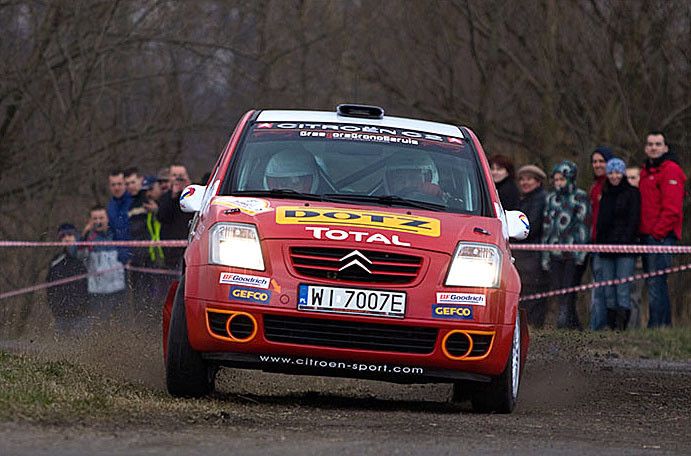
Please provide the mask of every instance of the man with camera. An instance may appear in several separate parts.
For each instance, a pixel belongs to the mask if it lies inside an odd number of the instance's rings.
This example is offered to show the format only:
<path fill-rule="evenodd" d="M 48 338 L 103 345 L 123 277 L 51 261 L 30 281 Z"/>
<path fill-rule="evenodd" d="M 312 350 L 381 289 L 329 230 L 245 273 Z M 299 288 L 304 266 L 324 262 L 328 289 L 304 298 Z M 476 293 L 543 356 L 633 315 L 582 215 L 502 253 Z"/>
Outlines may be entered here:
<path fill-rule="evenodd" d="M 159 208 L 157 216 L 161 224 L 161 230 L 160 234 L 161 240 L 183 240 L 187 238 L 189 227 L 189 223 L 193 216 L 191 213 L 185 213 L 181 211 L 179 202 L 182 191 L 191 183 L 188 173 L 185 167 L 181 165 L 170 165 L 170 176 L 172 180 L 172 184 L 171 189 L 162 195 L 157 202 Z M 178 269 L 181 258 L 184 253 L 184 249 L 178 248 L 168 248 L 164 250 L 165 262 L 165 266 L 170 269 Z"/>

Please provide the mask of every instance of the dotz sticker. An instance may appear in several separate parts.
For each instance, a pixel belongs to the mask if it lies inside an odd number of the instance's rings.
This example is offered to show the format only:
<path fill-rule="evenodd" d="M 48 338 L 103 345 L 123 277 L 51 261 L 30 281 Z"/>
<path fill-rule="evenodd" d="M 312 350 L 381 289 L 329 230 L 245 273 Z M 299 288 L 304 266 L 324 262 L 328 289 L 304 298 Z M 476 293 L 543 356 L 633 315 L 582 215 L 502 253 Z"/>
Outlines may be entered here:
<path fill-rule="evenodd" d="M 226 284 L 244 285 L 257 288 L 268 289 L 271 280 L 270 278 L 248 275 L 226 272 L 222 272 L 220 275 L 219 283 Z"/>
<path fill-rule="evenodd" d="M 215 199 L 212 204 L 224 206 L 239 209 L 241 212 L 251 216 L 262 213 L 273 211 L 268 200 L 256 198 L 236 197 L 220 197 Z"/>
<path fill-rule="evenodd" d="M 436 302 L 439 304 L 461 304 L 485 306 L 486 302 L 486 298 L 484 294 L 468 293 L 458 293 L 436 292 Z"/>
<path fill-rule="evenodd" d="M 364 211 L 336 208 L 313 208 L 307 209 L 297 206 L 283 206 L 276 209 L 276 223 L 281 224 L 315 225 L 363 227 L 417 234 L 426 236 L 439 237 L 440 233 L 440 220 L 431 218 L 374 211 Z"/>
<path fill-rule="evenodd" d="M 250 302 L 255 303 L 266 304 L 270 302 L 272 292 L 268 290 L 264 291 L 259 291 L 255 289 L 242 287 L 231 287 L 228 298 L 230 300 Z"/>
<path fill-rule="evenodd" d="M 473 320 L 473 307 L 454 305 L 432 305 L 432 314 L 433 318 L 448 319 Z"/>

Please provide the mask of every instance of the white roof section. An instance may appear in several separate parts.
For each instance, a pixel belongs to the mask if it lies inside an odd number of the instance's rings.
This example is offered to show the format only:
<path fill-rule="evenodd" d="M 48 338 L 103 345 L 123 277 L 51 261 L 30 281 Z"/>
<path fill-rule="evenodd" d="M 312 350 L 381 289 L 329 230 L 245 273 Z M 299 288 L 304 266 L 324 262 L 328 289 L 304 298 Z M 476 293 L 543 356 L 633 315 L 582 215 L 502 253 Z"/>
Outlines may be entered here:
<path fill-rule="evenodd" d="M 465 137 L 458 127 L 453 125 L 434 122 L 389 116 L 384 116 L 383 119 L 375 119 L 345 116 L 339 116 L 336 112 L 322 111 L 292 110 L 266 110 L 261 112 L 257 118 L 257 122 L 281 122 L 304 123 L 326 123 L 330 124 L 339 123 L 343 124 L 364 125 L 394 128 L 404 130 L 419 131 L 441 135 L 461 138 Z"/>

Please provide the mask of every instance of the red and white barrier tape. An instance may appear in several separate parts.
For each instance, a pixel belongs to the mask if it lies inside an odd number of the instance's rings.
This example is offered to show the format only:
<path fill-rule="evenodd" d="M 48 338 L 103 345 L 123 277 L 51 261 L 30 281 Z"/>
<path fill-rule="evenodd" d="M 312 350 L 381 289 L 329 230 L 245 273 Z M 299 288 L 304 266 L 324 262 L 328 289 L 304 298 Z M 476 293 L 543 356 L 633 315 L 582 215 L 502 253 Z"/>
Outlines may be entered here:
<path fill-rule="evenodd" d="M 680 254 L 691 253 L 691 246 L 684 245 L 680 246 L 635 245 L 588 244 L 522 244 L 510 243 L 511 249 L 516 250 L 543 251 L 570 251 L 602 253 L 634 253 L 638 254 L 647 253 L 657 254 L 668 253 Z"/>
<path fill-rule="evenodd" d="M 679 266 L 667 268 L 649 273 L 638 274 L 628 277 L 615 279 L 576 286 L 568 288 L 523 296 L 519 297 L 519 301 L 524 301 L 565 294 L 586 290 L 599 287 L 615 285 L 623 283 L 671 273 L 691 269 L 691 263 Z"/>
<path fill-rule="evenodd" d="M 62 285 L 87 278 L 91 276 L 99 275 L 115 271 L 122 268 L 117 267 L 100 271 L 78 275 L 32 286 L 0 294 L 0 300 L 11 297 L 29 293 L 52 287 Z M 132 270 L 138 272 L 157 274 L 178 275 L 178 271 L 158 269 L 144 268 L 129 266 L 125 266 L 124 269 Z"/>
<path fill-rule="evenodd" d="M 691 253 L 691 246 L 684 245 L 680 246 L 627 245 L 591 244 L 527 244 L 513 243 L 509 246 L 515 250 L 542 251 L 581 251 L 599 253 L 626 253 L 641 254 L 645 253 L 660 254 L 664 253 L 677 254 Z M 158 246 L 163 247 L 186 247 L 188 244 L 187 240 L 173 240 L 151 241 L 146 240 L 130 241 L 78 241 L 70 243 L 54 242 L 6 241 L 0 241 L 0 247 L 50 247 L 59 246 L 63 247 L 75 245 L 79 247 L 90 246 L 142 247 Z"/>
<path fill-rule="evenodd" d="M 17 241 L 0 241 L 0 247 L 47 247 L 60 246 L 62 247 L 75 245 L 79 247 L 90 246 L 110 246 L 133 247 L 148 247 L 152 246 L 167 247 L 186 247 L 188 243 L 187 240 L 173 240 L 151 241 L 147 240 L 131 241 L 87 241 L 65 242 L 39 242 Z"/>
<path fill-rule="evenodd" d="M 179 275 L 180 273 L 179 271 L 164 269 L 159 269 L 139 267 L 131 266 L 125 266 L 126 269 L 137 272 L 147 273 L 154 274 L 175 275 Z"/>

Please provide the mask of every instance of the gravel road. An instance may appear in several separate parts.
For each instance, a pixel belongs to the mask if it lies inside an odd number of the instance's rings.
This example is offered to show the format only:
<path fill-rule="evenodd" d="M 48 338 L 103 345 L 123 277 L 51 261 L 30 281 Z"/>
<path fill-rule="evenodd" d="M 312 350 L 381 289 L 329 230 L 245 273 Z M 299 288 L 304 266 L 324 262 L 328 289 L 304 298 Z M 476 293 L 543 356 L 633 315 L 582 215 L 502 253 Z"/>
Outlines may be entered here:
<path fill-rule="evenodd" d="M 593 356 L 581 352 L 577 336 L 572 342 L 567 335 L 562 343 L 533 343 L 515 411 L 512 415 L 487 415 L 472 413 L 469 404 L 453 404 L 448 401 L 451 391 L 449 385 L 398 385 L 371 381 L 292 376 L 225 369 L 219 376 L 218 391 L 211 399 L 214 412 L 193 414 L 182 411 L 178 415 L 162 417 L 152 415 L 147 423 L 132 422 L 126 414 L 98 423 L 83 422 L 76 426 L 0 423 L 0 455 L 184 455 L 188 454 L 301 455 L 477 454 L 482 456 L 504 454 L 531 455 L 535 454 L 584 455 L 622 454 L 639 455 L 687 455 L 691 453 L 691 363 Z M 119 351 L 111 353 L 110 364 L 102 364 L 103 372 L 161 390 L 163 371 L 155 349 L 135 365 Z M 103 359 L 104 351 L 116 349 L 104 342 L 96 358 Z"/>

